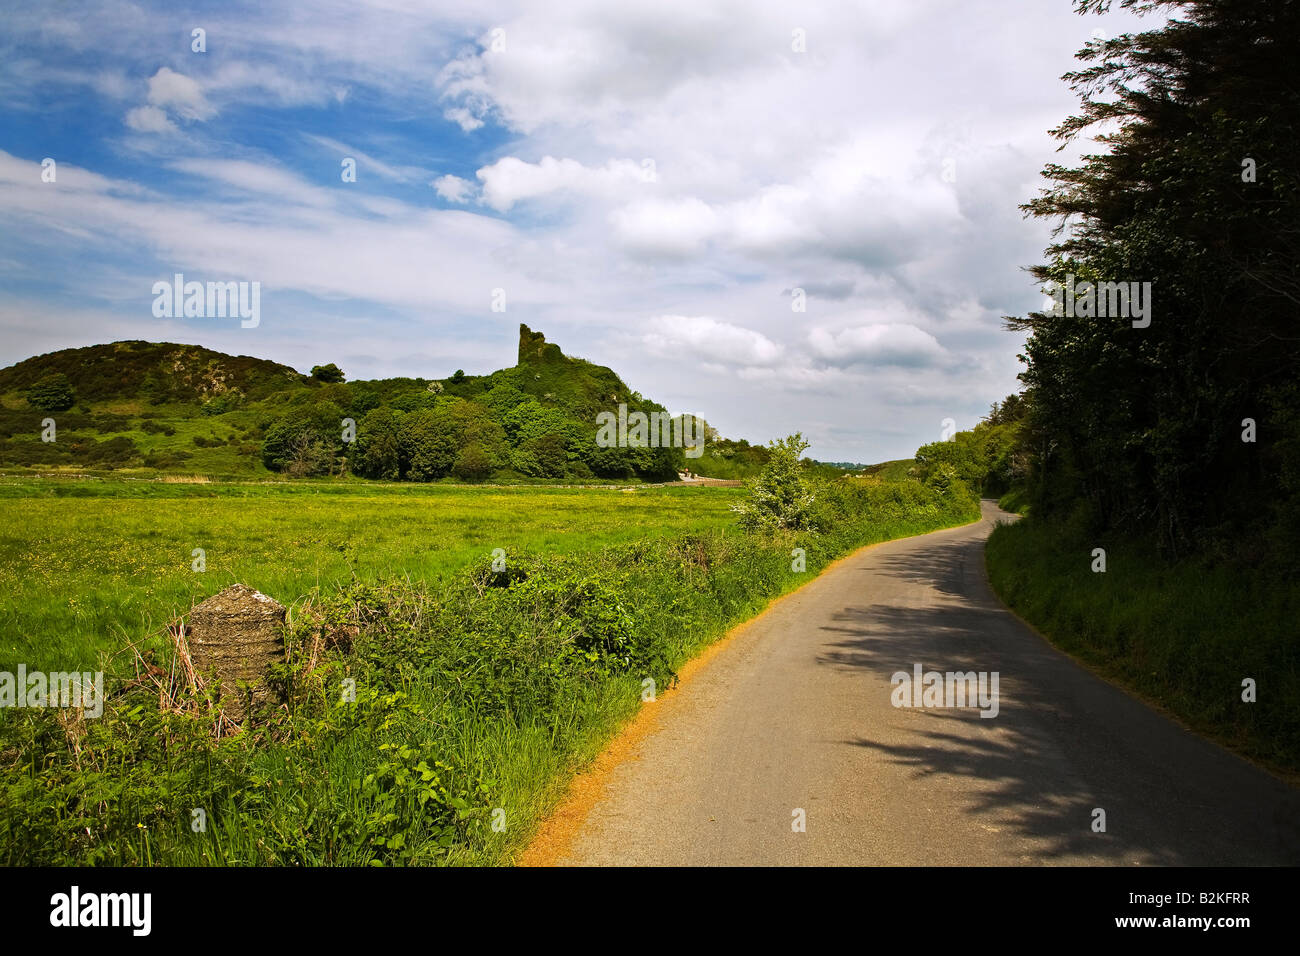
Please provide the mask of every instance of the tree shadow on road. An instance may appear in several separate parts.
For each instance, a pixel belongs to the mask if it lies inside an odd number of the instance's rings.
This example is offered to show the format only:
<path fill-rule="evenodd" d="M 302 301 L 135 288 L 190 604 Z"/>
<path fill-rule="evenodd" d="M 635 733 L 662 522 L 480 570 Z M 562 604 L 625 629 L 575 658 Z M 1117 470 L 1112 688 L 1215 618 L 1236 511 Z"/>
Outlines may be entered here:
<path fill-rule="evenodd" d="M 986 824 L 1034 841 L 1032 861 L 1141 863 L 1148 865 L 1239 865 L 1296 863 L 1298 858 L 1296 795 L 1267 776 L 1184 731 L 1056 652 L 995 603 L 968 599 L 963 562 L 972 559 L 970 544 L 943 544 L 880 561 L 872 571 L 923 584 L 932 592 L 921 606 L 869 603 L 843 608 L 823 630 L 831 640 L 817 660 L 828 667 L 865 671 L 878 678 L 879 693 L 889 694 L 891 674 L 921 665 L 924 671 L 999 672 L 999 713 L 982 719 L 976 709 L 899 708 L 887 741 L 864 734 L 842 743 L 875 751 L 909 771 L 919 787 L 938 774 L 968 782 L 967 812 Z M 1092 832 L 1094 807 L 1106 810 L 1107 833 Z M 1009 849 L 1007 863 L 1020 862 Z"/>

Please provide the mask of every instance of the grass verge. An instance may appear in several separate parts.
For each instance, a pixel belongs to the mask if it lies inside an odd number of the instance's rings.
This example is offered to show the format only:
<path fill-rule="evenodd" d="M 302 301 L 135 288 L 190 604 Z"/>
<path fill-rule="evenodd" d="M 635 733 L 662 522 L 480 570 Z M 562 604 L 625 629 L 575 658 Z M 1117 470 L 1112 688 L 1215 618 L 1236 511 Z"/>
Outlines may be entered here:
<path fill-rule="evenodd" d="M 1027 519 L 997 527 L 987 541 L 986 560 L 992 586 L 1005 602 L 1060 648 L 1103 675 L 1167 711 L 1192 729 L 1286 776 L 1300 772 L 1300 663 L 1294 631 L 1300 596 L 1295 583 L 1267 573 L 1203 561 L 1169 562 L 1149 545 L 1132 537 L 1083 542 L 1060 527 Z M 1094 572 L 1094 547 L 1105 549 L 1105 573 Z M 1255 681 L 1256 702 L 1245 702 L 1243 681 Z"/>

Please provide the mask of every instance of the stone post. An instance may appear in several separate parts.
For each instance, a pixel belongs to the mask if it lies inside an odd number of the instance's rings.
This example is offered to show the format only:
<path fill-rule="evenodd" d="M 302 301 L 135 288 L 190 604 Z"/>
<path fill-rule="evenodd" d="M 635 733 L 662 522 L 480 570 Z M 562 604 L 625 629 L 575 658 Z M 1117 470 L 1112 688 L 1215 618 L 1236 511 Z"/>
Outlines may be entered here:
<path fill-rule="evenodd" d="M 234 584 L 194 607 L 190 614 L 188 643 L 196 676 L 218 685 L 220 706 L 229 717 L 238 722 L 243 720 L 254 704 L 269 699 L 272 694 L 265 677 L 270 664 L 284 660 L 283 634 L 286 615 L 286 608 L 267 596 L 242 584 Z"/>

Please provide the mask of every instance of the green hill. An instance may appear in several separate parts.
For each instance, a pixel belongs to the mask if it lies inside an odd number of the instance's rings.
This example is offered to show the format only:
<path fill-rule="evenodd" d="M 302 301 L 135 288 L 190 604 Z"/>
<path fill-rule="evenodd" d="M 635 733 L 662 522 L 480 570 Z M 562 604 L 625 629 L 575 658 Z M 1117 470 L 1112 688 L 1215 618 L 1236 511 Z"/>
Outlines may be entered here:
<path fill-rule="evenodd" d="M 271 361 L 247 356 L 232 356 L 197 346 L 139 341 L 124 341 L 111 344 L 64 350 L 31 358 L 0 371 L 0 394 L 22 393 L 48 376 L 64 375 L 74 387 L 77 399 L 83 404 L 139 399 L 155 405 L 171 402 L 200 404 L 218 396 L 239 400 L 258 401 L 287 388 L 306 385 L 309 380 L 295 370 Z"/>
<path fill-rule="evenodd" d="M 906 479 L 915 465 L 915 459 L 890 460 L 889 461 L 861 467 L 858 472 L 864 475 L 877 477 L 885 481 L 901 481 Z"/>
<path fill-rule="evenodd" d="M 669 411 L 629 388 L 613 370 L 565 354 L 540 333 L 521 325 L 517 365 L 479 377 L 457 372 L 442 379 L 402 378 L 347 382 L 334 366 L 314 369 L 312 376 L 265 359 L 229 355 L 192 345 L 130 341 L 59 351 L 31 358 L 0 371 L 0 467 L 123 472 L 128 474 L 193 473 L 228 477 L 353 475 L 368 478 L 416 480 L 541 478 L 670 480 L 687 466 L 699 474 L 728 477 L 760 467 L 766 451 L 743 442 L 712 441 L 703 459 L 685 459 L 681 448 L 601 448 L 596 443 L 596 415 L 626 405 L 631 413 Z"/>

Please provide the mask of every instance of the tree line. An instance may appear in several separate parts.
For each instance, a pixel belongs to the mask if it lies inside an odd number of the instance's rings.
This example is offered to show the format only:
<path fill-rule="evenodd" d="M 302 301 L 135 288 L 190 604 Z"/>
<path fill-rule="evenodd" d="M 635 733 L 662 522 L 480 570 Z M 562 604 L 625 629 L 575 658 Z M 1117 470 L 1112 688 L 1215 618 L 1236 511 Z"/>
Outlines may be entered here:
<path fill-rule="evenodd" d="M 1294 562 L 1300 557 L 1300 135 L 1300 93 L 1294 73 L 1300 58 L 1300 2 L 1289 0 L 1122 0 L 1121 7 L 1168 13 L 1169 21 L 1157 29 L 1092 42 L 1077 55 L 1084 65 L 1064 77 L 1080 96 L 1081 109 L 1051 132 L 1065 144 L 1088 131 L 1102 148 L 1072 166 L 1049 164 L 1043 172 L 1048 184 L 1023 210 L 1058 225 L 1044 261 L 1030 270 L 1047 291 L 1064 283 L 1150 282 L 1151 312 L 1146 326 L 1128 316 L 1053 308 L 1007 319 L 1011 329 L 1029 332 L 1023 356 L 1023 426 L 1019 445 L 1036 514 L 1094 530 L 1120 529 L 1148 534 L 1171 556 L 1214 547 L 1238 554 L 1250 539 L 1266 542 L 1273 555 Z M 1105 12 L 1110 0 L 1078 0 L 1080 13 Z"/>

